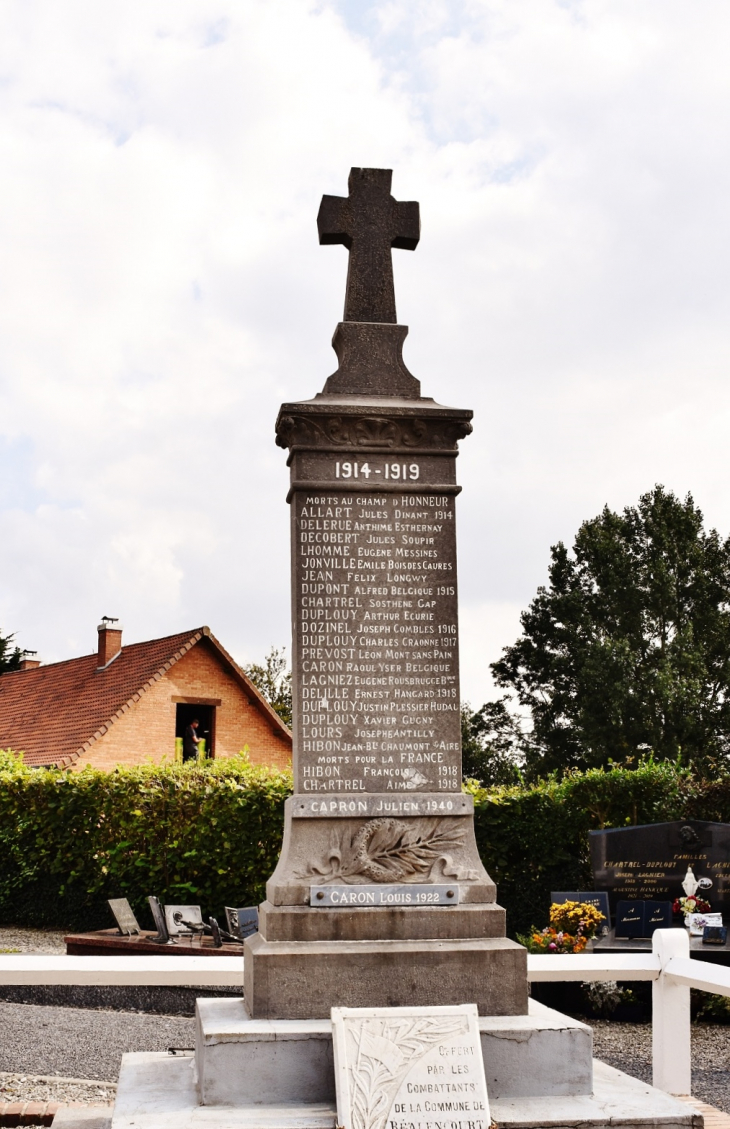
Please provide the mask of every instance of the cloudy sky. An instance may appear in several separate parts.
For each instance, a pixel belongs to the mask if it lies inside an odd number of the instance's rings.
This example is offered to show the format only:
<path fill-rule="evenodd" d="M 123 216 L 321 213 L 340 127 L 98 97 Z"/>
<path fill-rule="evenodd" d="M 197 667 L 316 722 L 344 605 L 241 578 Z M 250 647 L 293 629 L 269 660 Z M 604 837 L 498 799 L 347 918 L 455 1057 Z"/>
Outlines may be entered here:
<path fill-rule="evenodd" d="M 281 401 L 314 395 L 337 364 L 329 343 L 342 309 L 347 256 L 343 247 L 318 247 L 315 220 L 321 193 L 344 194 L 350 166 L 393 167 L 395 197 L 421 202 L 422 238 L 417 253 L 394 252 L 399 320 L 411 327 L 405 357 L 427 396 L 475 411 L 474 434 L 461 446 L 459 531 L 463 693 L 477 706 L 492 694 L 488 665 L 517 636 L 520 613 L 546 576 L 549 547 L 602 508 L 630 505 L 657 482 L 695 497 L 709 523 L 730 534 L 730 67 L 730 8 L 724 0 L 318 0 L 9 0 L 0 11 L 0 626 L 47 662 L 92 651 L 101 614 L 120 616 L 129 642 L 207 624 L 236 657 L 247 662 L 289 639 L 286 454 L 274 446 L 273 424 Z"/>

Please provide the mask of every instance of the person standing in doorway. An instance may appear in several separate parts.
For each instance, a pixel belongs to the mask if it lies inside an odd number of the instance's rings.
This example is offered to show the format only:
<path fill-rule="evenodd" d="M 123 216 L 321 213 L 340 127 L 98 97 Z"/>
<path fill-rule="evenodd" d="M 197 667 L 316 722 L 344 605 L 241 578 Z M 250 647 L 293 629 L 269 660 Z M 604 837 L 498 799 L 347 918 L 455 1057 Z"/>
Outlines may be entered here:
<path fill-rule="evenodd" d="M 183 745 L 183 762 L 196 759 L 198 751 L 197 747 L 201 739 L 197 734 L 197 730 L 199 725 L 199 721 L 196 717 L 186 728 L 184 732 Z"/>

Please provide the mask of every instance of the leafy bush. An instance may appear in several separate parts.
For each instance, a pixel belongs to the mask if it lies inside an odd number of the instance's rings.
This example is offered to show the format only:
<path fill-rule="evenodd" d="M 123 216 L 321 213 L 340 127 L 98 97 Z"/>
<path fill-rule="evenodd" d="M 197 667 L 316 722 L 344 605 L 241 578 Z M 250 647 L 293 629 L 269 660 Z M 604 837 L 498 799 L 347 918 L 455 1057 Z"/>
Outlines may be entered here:
<path fill-rule="evenodd" d="M 110 773 L 90 768 L 78 772 L 29 768 L 11 754 L 0 754 L 0 922 L 85 929 L 111 925 L 106 898 L 126 895 L 143 923 L 151 925 L 146 896 L 155 893 L 162 901 L 201 904 L 205 913 L 222 914 L 223 906 L 254 904 L 263 900 L 265 882 L 275 867 L 281 845 L 284 800 L 291 791 L 291 776 L 251 766 L 243 756 L 226 761 L 116 769 Z"/>
<path fill-rule="evenodd" d="M 730 1025 L 730 998 L 724 996 L 691 989 L 691 1008 L 694 1021 L 720 1025 Z"/>

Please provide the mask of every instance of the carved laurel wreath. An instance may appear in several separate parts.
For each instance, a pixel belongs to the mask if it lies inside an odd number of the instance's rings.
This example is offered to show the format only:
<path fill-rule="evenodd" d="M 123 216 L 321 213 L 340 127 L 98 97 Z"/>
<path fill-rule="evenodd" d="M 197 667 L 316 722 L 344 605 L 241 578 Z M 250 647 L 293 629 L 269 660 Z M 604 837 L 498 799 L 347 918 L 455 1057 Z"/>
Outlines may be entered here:
<path fill-rule="evenodd" d="M 454 820 L 427 820 L 417 825 L 392 818 L 380 818 L 369 821 L 355 832 L 347 830 L 333 830 L 330 848 L 318 862 L 311 862 L 303 876 L 321 882 L 337 879 L 349 882 L 366 881 L 389 883 L 429 878 L 437 868 L 442 877 L 465 881 L 477 879 L 477 872 L 456 867 L 449 852 L 463 845 L 464 831 L 454 826 Z"/>

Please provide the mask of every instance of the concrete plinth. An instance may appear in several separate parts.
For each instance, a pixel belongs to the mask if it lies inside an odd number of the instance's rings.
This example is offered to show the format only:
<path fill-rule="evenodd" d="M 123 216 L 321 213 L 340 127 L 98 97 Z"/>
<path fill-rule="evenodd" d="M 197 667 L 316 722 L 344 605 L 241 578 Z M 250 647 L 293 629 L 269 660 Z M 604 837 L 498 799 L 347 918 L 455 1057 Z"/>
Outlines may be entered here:
<path fill-rule="evenodd" d="M 528 998 L 525 948 L 505 938 L 478 938 L 457 940 L 268 942 L 258 933 L 245 941 L 244 970 L 244 994 L 252 1018 L 277 1019 L 329 1018 L 331 1007 L 425 1006 L 475 1002 L 480 1015 L 526 1015 Z"/>
<path fill-rule="evenodd" d="M 331 1020 L 251 1020 L 242 1000 L 200 1000 L 197 1008 L 196 1059 L 198 1094 L 201 1105 L 283 1104 L 289 1102 L 319 1103 L 336 1101 L 332 1043 Z M 528 1016 L 480 1017 L 479 1025 L 489 1097 L 590 1095 L 592 1088 L 592 1033 L 590 1027 L 531 1000 Z"/>

